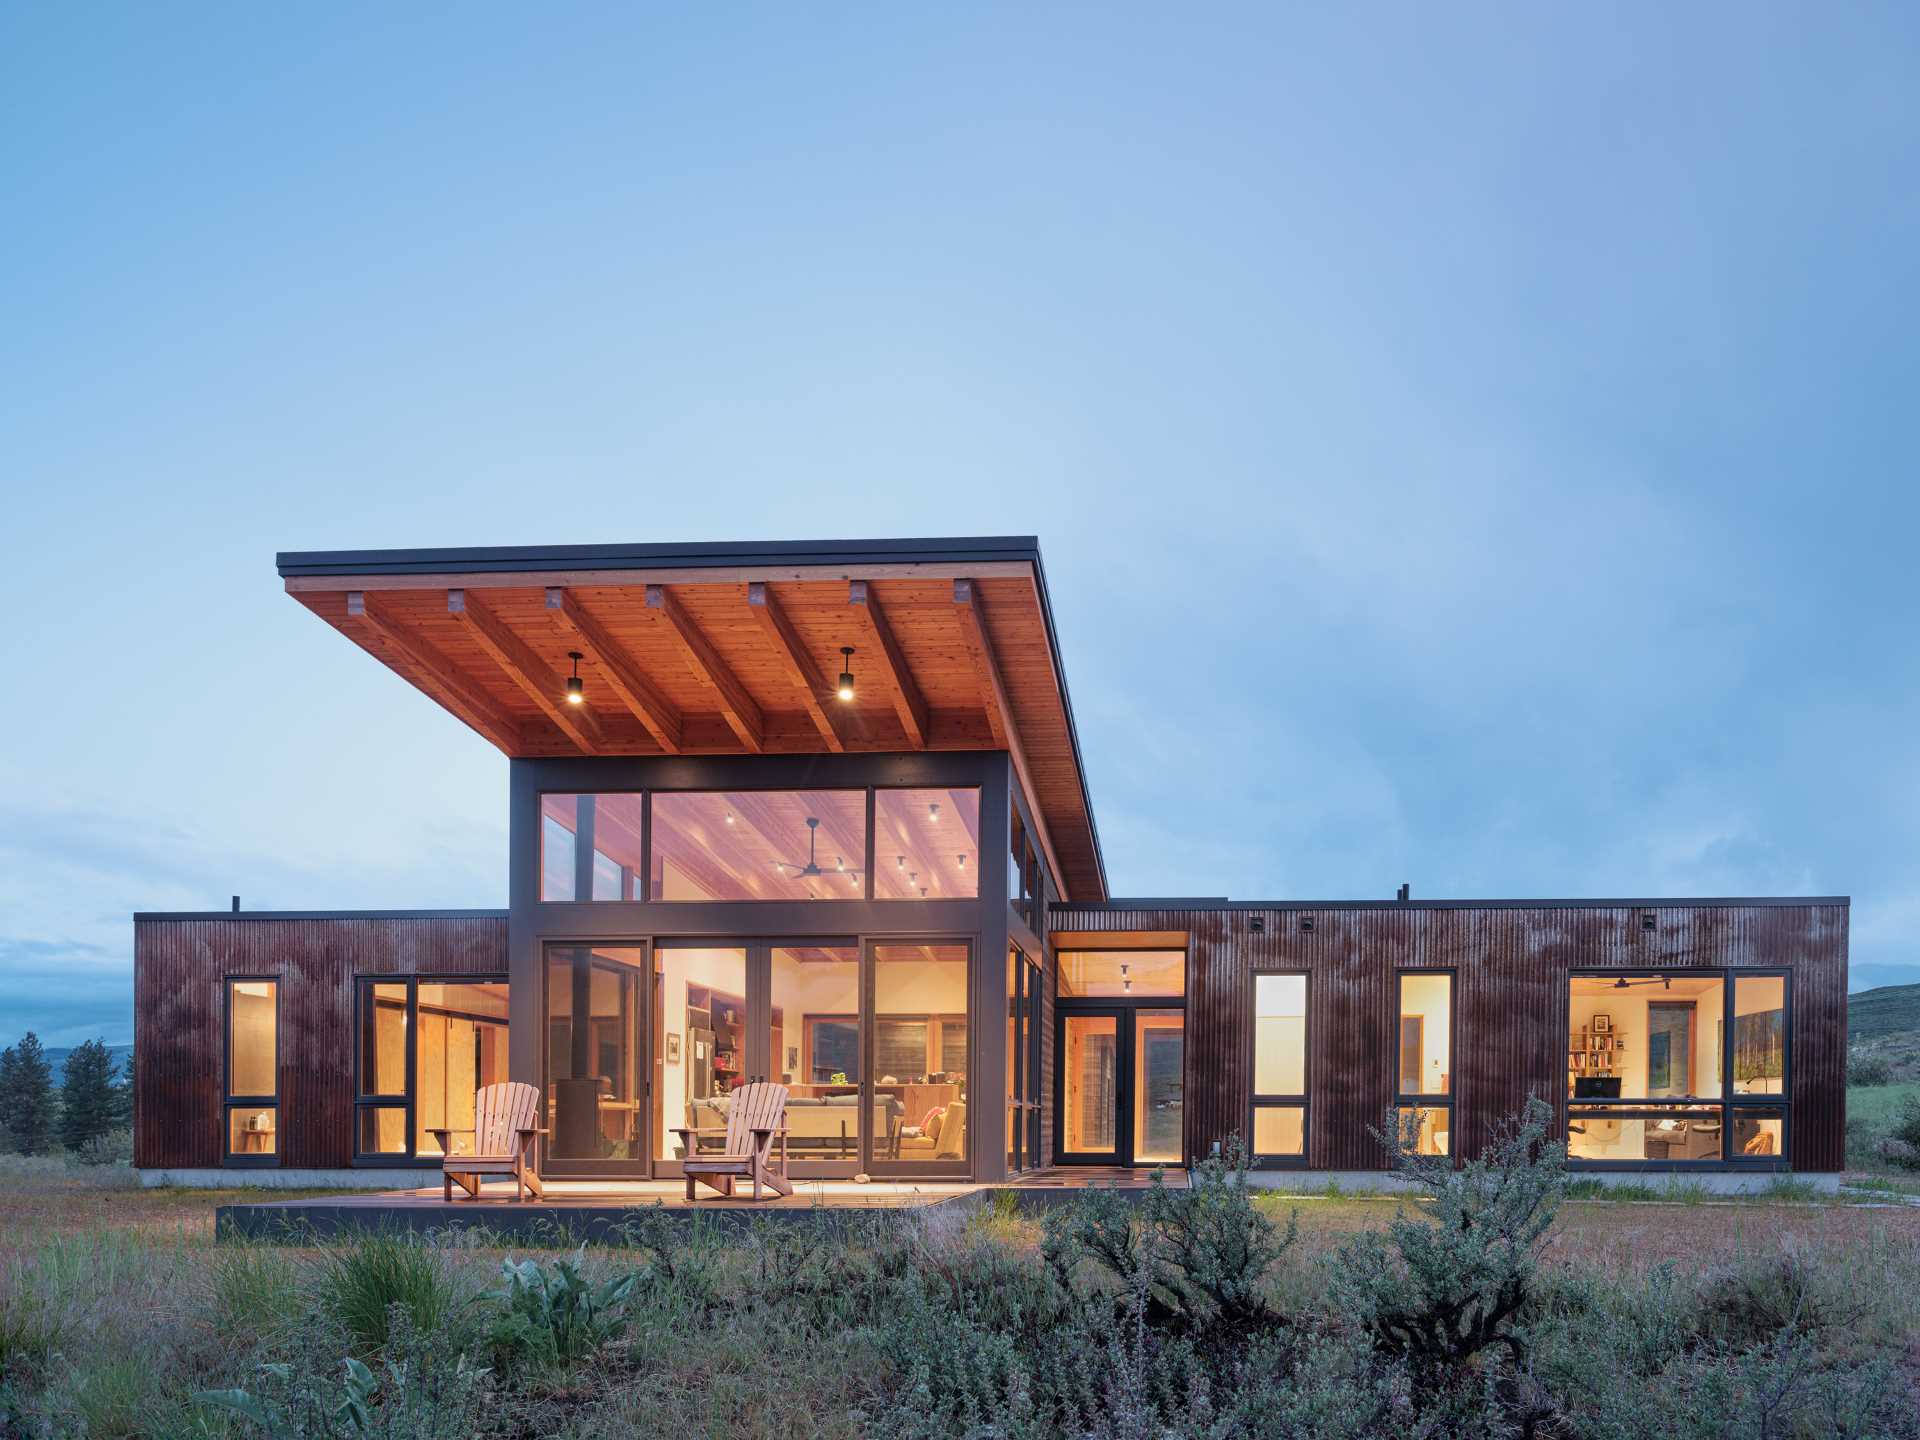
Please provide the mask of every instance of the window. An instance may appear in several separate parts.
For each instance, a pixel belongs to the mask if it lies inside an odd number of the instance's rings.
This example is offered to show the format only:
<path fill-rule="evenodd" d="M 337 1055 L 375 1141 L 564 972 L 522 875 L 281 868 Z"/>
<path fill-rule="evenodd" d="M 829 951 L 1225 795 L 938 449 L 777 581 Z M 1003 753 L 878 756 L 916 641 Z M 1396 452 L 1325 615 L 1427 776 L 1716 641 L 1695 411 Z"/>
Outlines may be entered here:
<path fill-rule="evenodd" d="M 1733 1087 L 1735 1095 L 1784 1095 L 1786 1091 L 1786 1049 L 1785 976 L 1768 976 L 1738 976 L 1734 982 L 1734 1022 Z"/>
<path fill-rule="evenodd" d="M 866 865 L 866 796 L 862 790 L 830 791 L 657 792 L 652 797 L 650 894 L 653 900 L 695 902 L 864 898 Z"/>
<path fill-rule="evenodd" d="M 544 901 L 630 901 L 642 898 L 644 797 L 637 793 L 573 794 L 542 794 L 540 802 L 541 872 L 540 898 Z"/>
<path fill-rule="evenodd" d="M 889 943 L 873 945 L 875 1074 L 872 1088 L 877 1104 L 898 1101 L 898 1137 L 887 1145 L 887 1158 L 916 1163 L 953 1162 L 957 1168 L 969 1160 L 970 1108 L 968 1033 L 971 964 L 969 946 L 952 943 L 911 944 Z"/>
<path fill-rule="evenodd" d="M 875 899 L 922 899 L 973 898 L 978 896 L 980 791 L 976 789 L 879 789 L 874 792 Z"/>
<path fill-rule="evenodd" d="M 1059 995 L 1064 998 L 1115 997 L 1177 997 L 1185 993 L 1186 952 L 1176 951 L 1124 951 L 1062 952 L 1059 957 Z"/>
<path fill-rule="evenodd" d="M 1403 1136 L 1410 1139 L 1417 1153 L 1432 1155 L 1451 1154 L 1453 990 L 1455 977 L 1449 972 L 1401 972 L 1398 977 L 1396 1092 Z"/>
<path fill-rule="evenodd" d="M 1304 1162 L 1307 1118 L 1308 981 L 1304 973 L 1266 972 L 1254 974 L 1253 1024 L 1254 1088 L 1250 1151 L 1257 1161 Z"/>
<path fill-rule="evenodd" d="M 278 1109 L 277 981 L 270 979 L 235 979 L 227 981 L 226 1151 L 228 1164 L 272 1165 L 279 1164 Z"/>
<path fill-rule="evenodd" d="M 1788 981 L 1786 975 L 1695 969 L 1574 975 L 1569 982 L 1568 1089 L 1568 1147 L 1572 1161 L 1594 1163 L 1785 1163 L 1790 1126 L 1789 1092 Z"/>
<path fill-rule="evenodd" d="M 508 1081 L 508 985 L 500 978 L 378 977 L 359 981 L 355 1144 L 357 1158 L 364 1162 L 395 1161 L 442 1155 L 438 1130 L 445 1130 L 455 1154 L 472 1145 L 476 1095 L 482 1087 Z"/>

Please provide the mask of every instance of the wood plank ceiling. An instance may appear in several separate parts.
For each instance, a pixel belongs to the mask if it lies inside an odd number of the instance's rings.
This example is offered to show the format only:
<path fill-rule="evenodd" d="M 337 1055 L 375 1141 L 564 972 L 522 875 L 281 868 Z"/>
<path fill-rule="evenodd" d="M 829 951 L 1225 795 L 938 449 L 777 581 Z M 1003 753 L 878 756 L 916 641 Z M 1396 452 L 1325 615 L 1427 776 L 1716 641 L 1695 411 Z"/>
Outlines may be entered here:
<path fill-rule="evenodd" d="M 951 567 L 886 566 L 883 578 L 739 568 L 717 575 L 680 571 L 670 583 L 612 572 L 290 575 L 285 588 L 297 600 L 512 757 L 708 755 L 937 750 L 1007 750 L 1040 820 L 1042 842 L 1071 899 L 1102 900 L 1106 887 L 1065 697 L 1033 566 L 1001 562 L 961 576 Z M 571 651 L 579 651 L 588 702 L 573 707 L 564 700 Z M 843 703 L 834 689 L 849 644 L 857 696 Z"/>

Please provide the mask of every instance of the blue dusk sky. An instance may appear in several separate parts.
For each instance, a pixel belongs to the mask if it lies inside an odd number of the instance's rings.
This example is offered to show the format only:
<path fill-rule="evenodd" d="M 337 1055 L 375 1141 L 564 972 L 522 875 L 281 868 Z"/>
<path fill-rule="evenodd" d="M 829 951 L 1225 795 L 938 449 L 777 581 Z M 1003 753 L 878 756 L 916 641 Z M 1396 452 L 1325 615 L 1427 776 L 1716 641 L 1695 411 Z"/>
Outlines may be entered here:
<path fill-rule="evenodd" d="M 129 1039 L 133 910 L 503 905 L 506 760 L 285 596 L 272 568 L 276 549 L 1032 533 L 1041 538 L 1113 889 L 1258 898 L 1515 897 L 1851 894 L 1855 987 L 1920 977 L 1920 496 L 1920 7 L 1901 5 L 997 6 L 14 5 L 0 12 L 0 540 L 8 618 L 0 630 L 0 1039 Z"/>

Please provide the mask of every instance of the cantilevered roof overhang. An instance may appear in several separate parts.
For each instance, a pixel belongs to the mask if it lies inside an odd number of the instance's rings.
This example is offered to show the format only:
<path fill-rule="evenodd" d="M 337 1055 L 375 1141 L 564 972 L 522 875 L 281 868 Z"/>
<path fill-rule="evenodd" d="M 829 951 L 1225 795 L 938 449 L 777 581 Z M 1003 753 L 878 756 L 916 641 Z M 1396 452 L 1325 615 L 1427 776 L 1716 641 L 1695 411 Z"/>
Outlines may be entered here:
<path fill-rule="evenodd" d="M 512 757 L 1007 750 L 1036 814 L 1042 842 L 1071 901 L 1102 901 L 1108 889 L 1036 538 L 991 537 L 911 540 L 507 547 L 280 553 L 277 565 L 289 594 Z M 570 707 L 564 699 L 570 651 L 580 652 L 590 703 Z M 857 685 L 853 704 L 840 702 L 832 688 L 850 644 Z"/>

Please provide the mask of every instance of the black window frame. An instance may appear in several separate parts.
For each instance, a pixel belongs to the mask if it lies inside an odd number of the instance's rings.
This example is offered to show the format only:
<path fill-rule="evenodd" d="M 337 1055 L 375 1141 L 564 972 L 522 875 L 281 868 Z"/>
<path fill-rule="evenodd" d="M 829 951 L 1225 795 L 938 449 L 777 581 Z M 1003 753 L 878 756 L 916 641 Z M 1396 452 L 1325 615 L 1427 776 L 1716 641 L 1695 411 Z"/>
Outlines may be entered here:
<path fill-rule="evenodd" d="M 420 1155 L 416 1122 L 418 1099 L 417 1042 L 419 1027 L 419 984 L 481 984 L 505 986 L 511 994 L 510 976 L 503 973 L 424 974 L 407 972 L 358 974 L 354 978 L 353 1028 L 352 1033 L 354 1104 L 352 1127 L 353 1168 L 416 1168 L 439 1165 L 444 1157 L 438 1154 Z M 402 985 L 406 988 L 406 1030 L 403 1092 L 369 1092 L 363 1063 L 366 1026 L 376 987 Z M 403 1152 L 365 1152 L 360 1149 L 365 1112 L 397 1109 L 403 1112 L 406 1147 Z M 511 1001 L 506 1024 L 511 1035 Z"/>
<path fill-rule="evenodd" d="M 922 903 L 920 897 L 877 896 L 875 878 L 879 863 L 876 852 L 878 794 L 882 791 L 970 791 L 976 796 L 977 814 L 986 808 L 986 786 L 976 781 L 956 784 L 828 784 L 811 786 L 788 783 L 685 787 L 551 787 L 538 789 L 534 797 L 535 837 L 535 891 L 538 905 L 681 904 L 771 905 L 801 903 L 791 896 L 766 899 L 735 898 L 706 901 L 669 901 L 652 898 L 654 803 L 661 796 L 738 794 L 787 794 L 812 789 L 862 796 L 864 859 L 860 900 L 905 904 Z M 578 803 L 612 795 L 638 797 L 641 808 L 641 865 L 637 872 L 622 866 L 623 875 L 631 876 L 631 893 L 615 898 L 594 895 L 595 857 L 600 853 L 593 843 L 592 806 Z M 564 898 L 545 895 L 545 802 L 549 796 L 569 796 L 577 802 L 573 854 L 573 894 Z M 980 877 L 984 870 L 984 856 L 976 851 L 973 862 L 974 894 L 927 898 L 966 902 L 980 900 Z M 1023 892 L 1039 861 L 1029 843 L 1026 862 L 1020 867 Z"/>
<path fill-rule="evenodd" d="M 1572 1052 L 1572 983 L 1579 979 L 1603 979 L 1680 977 L 1721 980 L 1723 986 L 1720 1045 L 1721 1094 L 1717 1097 L 1574 1097 L 1561 1069 L 1562 1100 L 1560 1110 L 1562 1133 L 1570 1139 L 1574 1119 L 1599 1115 L 1619 1119 L 1646 1119 L 1661 1113 L 1717 1111 L 1720 1127 L 1720 1156 L 1687 1160 L 1601 1159 L 1568 1156 L 1568 1169 L 1638 1173 L 1746 1171 L 1783 1173 L 1792 1171 L 1796 1070 L 1793 1055 L 1794 990 L 1792 969 L 1780 966 L 1634 966 L 1572 968 L 1562 992 L 1562 1055 Z M 1737 1094 L 1734 1087 L 1735 1008 L 1740 980 L 1781 979 L 1783 1092 Z M 1751 1157 L 1734 1153 L 1733 1133 L 1741 1115 L 1777 1111 L 1781 1120 L 1781 1148 L 1777 1155 Z"/>
<path fill-rule="evenodd" d="M 1019 944 L 1009 943 L 1008 950 L 1013 981 L 1008 992 L 1009 1015 L 1013 1022 L 1012 1054 L 1013 1074 L 1008 1097 L 1012 1131 L 1007 1157 L 1009 1173 L 1020 1173 L 1039 1168 L 1041 1098 L 1040 1087 L 1041 1055 L 1041 1005 L 1042 969 Z"/>
<path fill-rule="evenodd" d="M 280 1074 L 285 1053 L 283 1016 L 279 993 L 282 976 L 269 973 L 228 974 L 222 977 L 223 1072 L 221 1117 L 223 1166 L 229 1168 L 279 1168 L 284 1165 L 285 1133 L 281 1125 Z M 270 983 L 274 1010 L 274 1091 L 268 1095 L 236 1094 L 233 1089 L 233 987 L 243 983 Z M 271 1109 L 274 1116 L 274 1148 L 270 1154 L 254 1154 L 232 1151 L 232 1111 L 237 1110 Z"/>
<path fill-rule="evenodd" d="M 1246 1027 L 1249 1085 L 1252 1092 L 1247 1111 L 1246 1153 L 1250 1169 L 1308 1169 L 1313 1137 L 1312 1066 L 1315 1013 L 1313 973 L 1307 967 L 1297 966 L 1260 966 L 1249 971 L 1247 986 Z M 1304 1019 L 1302 1041 L 1302 1076 L 1304 1089 L 1297 1094 L 1267 1093 L 1252 1088 L 1258 1072 L 1257 1055 L 1258 1017 L 1256 998 L 1258 980 L 1263 977 L 1286 977 L 1299 976 L 1303 983 Z M 1300 1154 L 1296 1155 L 1261 1154 L 1255 1150 L 1255 1121 L 1261 1109 L 1300 1109 L 1302 1117 Z"/>
<path fill-rule="evenodd" d="M 1454 1127 L 1457 1115 L 1459 1036 L 1458 971 L 1453 967 L 1408 966 L 1395 970 L 1393 1043 L 1392 1050 L 1394 1108 L 1396 1124 L 1400 1123 L 1400 1112 L 1407 1109 L 1446 1111 L 1448 1146 L 1445 1155 L 1457 1165 L 1459 1148 Z M 1405 1019 L 1404 984 L 1411 977 L 1443 977 L 1448 983 L 1448 1070 L 1449 1090 L 1443 1093 L 1409 1092 L 1401 1089 L 1400 1046 L 1400 1029 Z"/>

